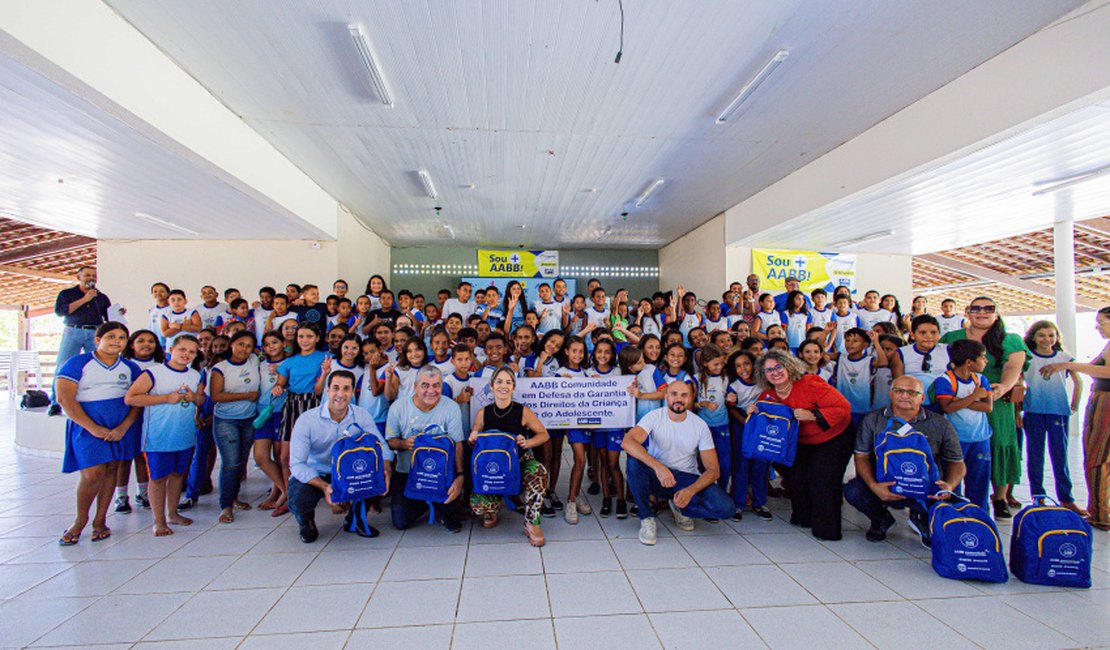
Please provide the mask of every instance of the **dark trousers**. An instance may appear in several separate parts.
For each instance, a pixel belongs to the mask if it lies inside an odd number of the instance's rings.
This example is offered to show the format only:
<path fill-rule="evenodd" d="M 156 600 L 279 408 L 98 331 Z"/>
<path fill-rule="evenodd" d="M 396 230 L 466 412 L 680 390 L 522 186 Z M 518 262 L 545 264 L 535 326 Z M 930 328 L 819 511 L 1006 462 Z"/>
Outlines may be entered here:
<path fill-rule="evenodd" d="M 676 491 L 686 488 L 698 480 L 698 475 L 671 470 L 676 483 L 673 487 L 667 488 L 661 485 L 653 469 L 636 459 L 628 456 L 626 468 L 626 476 L 633 499 L 638 509 L 638 516 L 641 520 L 655 516 L 649 497 L 654 496 L 660 500 L 671 500 Z M 715 482 L 693 496 L 687 506 L 681 510 L 684 515 L 693 518 L 703 518 L 722 519 L 732 516 L 736 509 L 728 493 Z"/>
<path fill-rule="evenodd" d="M 811 527 L 815 537 L 828 540 L 841 540 L 841 510 L 845 470 L 854 448 L 854 428 L 850 427 L 832 439 L 816 445 L 799 444 L 793 466 L 782 469 L 789 482 L 792 505 L 791 523 L 798 526 Z"/>
<path fill-rule="evenodd" d="M 733 452 L 731 471 L 732 477 L 732 495 L 737 510 L 743 510 L 747 503 L 747 495 L 750 486 L 753 510 L 766 506 L 768 495 L 768 481 L 770 465 L 767 461 L 748 458 L 744 457 L 742 451 L 743 425 L 733 420 L 730 424 Z"/>
<path fill-rule="evenodd" d="M 872 523 L 881 524 L 886 522 L 889 508 L 897 509 L 908 508 L 912 511 L 927 515 L 927 507 L 922 501 L 915 499 L 904 499 L 888 502 L 881 499 L 873 492 L 861 478 L 855 477 L 847 482 L 843 487 L 844 498 L 847 502 L 869 518 Z"/>
<path fill-rule="evenodd" d="M 324 498 L 324 492 L 312 485 L 303 483 L 291 476 L 289 482 L 288 507 L 299 525 L 304 525 L 308 522 L 315 521 L 315 509 L 319 501 Z M 331 475 L 320 475 L 323 480 L 330 483 Z"/>
<path fill-rule="evenodd" d="M 422 517 L 426 517 L 429 509 L 427 502 L 411 499 L 404 495 L 404 489 L 407 482 L 408 473 L 394 472 L 391 479 L 390 492 L 390 510 L 392 525 L 399 530 L 405 530 L 419 522 Z M 458 521 L 458 503 L 466 500 L 461 497 L 449 504 L 436 503 L 432 504 L 436 514 L 445 524 Z"/>
<path fill-rule="evenodd" d="M 208 471 L 208 459 L 215 445 L 212 425 L 196 430 L 197 439 L 186 483 L 186 499 L 197 499 L 206 481 L 210 478 Z"/>

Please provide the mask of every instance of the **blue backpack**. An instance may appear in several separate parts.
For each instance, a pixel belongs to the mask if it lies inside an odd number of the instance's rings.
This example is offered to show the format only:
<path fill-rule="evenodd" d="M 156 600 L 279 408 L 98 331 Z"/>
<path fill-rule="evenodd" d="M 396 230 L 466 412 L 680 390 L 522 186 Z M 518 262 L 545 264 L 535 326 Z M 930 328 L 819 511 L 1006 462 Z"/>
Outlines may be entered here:
<path fill-rule="evenodd" d="M 930 524 L 932 565 L 937 574 L 943 577 L 961 580 L 978 580 L 1003 583 L 1008 580 L 1006 562 L 1002 552 L 999 535 L 994 523 L 983 509 L 969 502 L 957 503 L 946 501 L 937 501 L 930 508 Z"/>
<path fill-rule="evenodd" d="M 515 437 L 508 433 L 497 431 L 486 431 L 477 435 L 471 458 L 471 473 L 473 481 L 473 492 L 477 494 L 511 496 L 519 494 L 521 485 L 521 470 Z"/>
<path fill-rule="evenodd" d="M 434 503 L 443 503 L 447 498 L 449 489 L 455 478 L 455 443 L 438 425 L 431 425 L 415 437 L 410 470 L 404 490 L 404 496 L 411 499 L 428 502 L 429 508 L 429 524 L 435 524 Z"/>
<path fill-rule="evenodd" d="M 896 482 L 891 488 L 892 493 L 911 499 L 924 499 L 937 491 L 936 483 L 940 478 L 938 467 L 934 460 L 927 436 L 914 428 L 902 418 L 890 418 L 883 430 L 876 438 L 874 447 L 876 459 L 876 477 L 879 482 Z"/>
<path fill-rule="evenodd" d="M 1027 583 L 1057 586 L 1091 588 L 1091 565 L 1093 550 L 1091 525 L 1076 513 L 1058 505 L 1046 505 L 1047 497 L 1035 496 L 1032 504 L 1024 508 L 1014 517 L 1010 551 L 1010 568 L 1014 576 Z"/>
<path fill-rule="evenodd" d="M 756 411 L 750 416 L 745 424 L 742 441 L 742 452 L 744 457 L 792 466 L 796 455 L 799 425 L 793 414 L 793 409 L 785 404 L 763 400 L 755 402 Z"/>
<path fill-rule="evenodd" d="M 375 433 L 366 432 L 356 424 L 351 424 L 344 433 L 333 445 L 331 451 L 331 474 L 332 500 L 336 503 L 353 502 L 385 494 L 386 488 L 384 466 L 384 452 L 381 438 Z"/>

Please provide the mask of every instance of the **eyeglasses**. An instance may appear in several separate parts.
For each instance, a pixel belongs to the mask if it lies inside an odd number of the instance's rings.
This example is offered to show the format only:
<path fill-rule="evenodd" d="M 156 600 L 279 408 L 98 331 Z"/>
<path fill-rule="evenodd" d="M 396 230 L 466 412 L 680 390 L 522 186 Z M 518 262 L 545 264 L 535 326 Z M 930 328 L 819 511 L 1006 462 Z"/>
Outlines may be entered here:
<path fill-rule="evenodd" d="M 992 304 L 988 305 L 973 305 L 968 307 L 968 312 L 972 314 L 980 313 L 989 314 L 993 314 L 996 310 L 996 306 Z"/>
<path fill-rule="evenodd" d="M 776 374 L 780 372 L 785 372 L 786 370 L 784 366 L 780 365 L 765 367 L 764 369 L 764 373 L 769 375 L 772 374 Z"/>
<path fill-rule="evenodd" d="M 914 397 L 924 394 L 920 391 L 915 390 L 895 387 L 890 390 L 896 395 L 900 395 L 908 397 Z"/>
<path fill-rule="evenodd" d="M 923 356 L 921 367 L 922 371 L 927 373 L 931 371 L 931 352 L 926 352 Z"/>

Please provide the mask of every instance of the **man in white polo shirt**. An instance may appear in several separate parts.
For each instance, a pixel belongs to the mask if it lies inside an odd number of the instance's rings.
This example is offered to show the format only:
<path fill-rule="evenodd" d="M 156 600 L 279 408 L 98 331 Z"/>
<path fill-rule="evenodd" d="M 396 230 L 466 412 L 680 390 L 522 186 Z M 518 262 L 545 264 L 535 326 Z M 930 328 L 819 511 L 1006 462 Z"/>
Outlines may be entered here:
<path fill-rule="evenodd" d="M 644 545 L 655 545 L 657 525 L 649 497 L 668 500 L 675 522 L 681 530 L 694 530 L 693 518 L 720 519 L 732 516 L 735 506 L 725 490 L 715 483 L 721 473 L 711 433 L 705 421 L 687 411 L 692 397 L 690 387 L 686 382 L 670 382 L 665 391 L 666 406 L 649 412 L 624 437 L 622 447 L 627 454 L 627 480 L 641 520 L 639 539 Z M 698 460 L 706 470 L 698 475 Z M 646 441 L 650 449 L 643 447 Z"/>

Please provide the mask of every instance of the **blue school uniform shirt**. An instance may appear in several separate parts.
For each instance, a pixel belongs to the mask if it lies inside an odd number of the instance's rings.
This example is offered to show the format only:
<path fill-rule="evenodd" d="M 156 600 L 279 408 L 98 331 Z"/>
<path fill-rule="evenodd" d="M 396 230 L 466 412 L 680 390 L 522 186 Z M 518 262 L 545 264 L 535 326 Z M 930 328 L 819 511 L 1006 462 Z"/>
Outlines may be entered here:
<path fill-rule="evenodd" d="M 955 430 L 961 443 L 981 442 L 991 439 L 992 430 L 986 413 L 967 408 L 945 414 Z M 950 372 L 935 380 L 933 387 L 934 393 L 938 401 L 949 399 L 966 397 L 974 391 L 977 385 L 987 390 L 991 390 L 990 382 L 981 374 L 973 373 L 969 379 L 965 381 L 955 376 L 954 372 Z"/>
<path fill-rule="evenodd" d="M 760 324 L 757 331 L 765 336 L 769 328 L 774 325 L 781 325 L 784 323 L 783 318 L 781 313 L 776 311 L 764 312 L 766 311 L 759 311 L 756 315 L 760 320 Z"/>
<path fill-rule="evenodd" d="M 197 430 L 194 419 L 197 411 L 196 405 L 190 401 L 184 404 L 176 402 L 151 405 L 143 408 L 142 448 L 144 452 L 171 452 L 185 450 L 196 446 Z M 177 370 L 166 364 L 160 364 L 142 372 L 150 377 L 153 385 L 148 394 L 162 396 L 179 392 L 183 384 L 194 392 L 202 390 L 205 384 L 205 374 L 190 367 L 183 370 Z"/>
<path fill-rule="evenodd" d="M 375 422 L 383 425 L 386 421 L 390 403 L 385 395 L 384 386 L 381 393 L 374 396 L 371 387 L 371 380 L 365 379 L 356 404 L 367 410 Z M 375 370 L 379 383 L 384 385 L 387 379 L 385 365 Z M 364 372 L 370 372 L 369 366 Z"/>
<path fill-rule="evenodd" d="M 285 359 L 279 366 L 278 373 L 288 380 L 287 391 L 297 394 L 311 393 L 315 391 L 315 383 L 321 372 L 321 365 L 325 358 L 325 353 L 320 351 L 314 351 L 306 356 L 301 354 Z"/>
<path fill-rule="evenodd" d="M 836 382 L 835 387 L 849 402 L 851 406 L 851 413 L 856 414 L 866 413 L 872 410 L 872 357 L 865 353 L 860 359 L 851 359 L 846 353 L 840 356 L 837 363 Z"/>
<path fill-rule="evenodd" d="M 846 315 L 842 316 L 835 312 L 831 316 L 831 320 L 837 324 L 833 345 L 839 354 L 846 354 L 846 350 L 844 344 L 844 337 L 846 332 L 851 329 L 861 327 L 861 323 L 857 314 L 851 311 Z"/>
<path fill-rule="evenodd" d="M 653 380 L 655 384 L 655 390 L 651 392 L 657 392 L 666 388 L 666 386 L 673 382 L 684 382 L 693 385 L 697 384 L 684 370 L 680 370 L 677 375 L 672 375 L 668 371 L 658 367 L 653 374 Z"/>
<path fill-rule="evenodd" d="M 278 370 L 282 362 L 274 362 L 264 359 L 259 362 L 259 397 L 255 405 L 256 414 L 260 413 L 268 406 L 272 406 L 272 412 L 280 414 L 288 394 L 284 391 L 280 396 L 274 397 L 271 390 L 276 386 L 279 375 Z"/>
<path fill-rule="evenodd" d="M 800 313 L 785 313 L 784 318 L 786 325 L 786 330 L 788 346 L 792 349 L 797 349 L 805 340 L 806 330 L 812 321 L 808 313 Z"/>
<path fill-rule="evenodd" d="M 856 312 L 860 322 L 860 327 L 868 330 L 872 329 L 875 324 L 879 322 L 893 322 L 894 318 L 894 313 L 884 309 L 868 310 L 861 307 Z"/>
<path fill-rule="evenodd" d="M 728 425 L 728 414 L 726 406 L 726 398 L 728 390 L 728 380 L 722 375 L 708 375 L 705 382 L 696 381 L 698 402 L 712 402 L 718 405 L 716 409 L 701 408 L 697 410 L 697 415 L 711 428 L 720 428 Z"/>
<path fill-rule="evenodd" d="M 218 374 L 223 377 L 225 393 L 247 393 L 260 390 L 260 371 L 258 358 L 252 355 L 245 362 L 237 364 L 228 359 L 219 362 L 211 370 L 212 375 Z M 252 418 L 255 414 L 255 401 L 237 400 L 236 401 L 215 403 L 213 409 L 214 415 L 223 419 L 241 419 Z"/>
<path fill-rule="evenodd" d="M 141 372 L 135 362 L 119 357 L 112 366 L 105 365 L 92 353 L 84 353 L 71 358 L 57 371 L 57 378 L 74 382 L 77 386 L 76 400 L 92 421 L 102 426 L 113 428 L 119 425 L 130 412 L 130 407 L 125 404 L 124 395 Z M 78 429 L 85 431 L 81 426 L 73 425 Z"/>
<path fill-rule="evenodd" d="M 1040 373 L 1041 368 L 1050 364 L 1074 361 L 1073 357 L 1061 351 L 1056 351 L 1052 355 L 1044 356 L 1032 351 L 1032 360 L 1025 374 L 1027 388 L 1023 404 L 1023 411 L 1030 413 L 1070 416 L 1071 411 L 1066 382 L 1068 373 L 1064 372 L 1055 373 L 1046 380 Z"/>
<path fill-rule="evenodd" d="M 899 348 L 898 353 L 903 365 L 905 375 L 912 376 L 920 381 L 926 394 L 924 404 L 928 405 L 932 403 L 931 389 L 936 379 L 947 373 L 949 361 L 947 345 L 938 343 L 930 350 L 923 352 L 914 344 L 909 344 Z"/>

